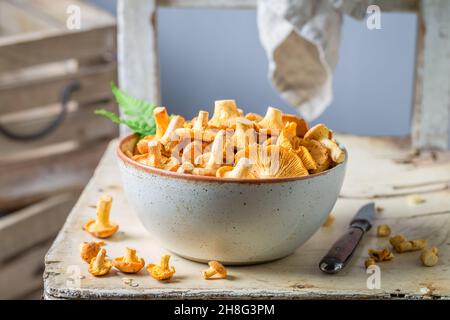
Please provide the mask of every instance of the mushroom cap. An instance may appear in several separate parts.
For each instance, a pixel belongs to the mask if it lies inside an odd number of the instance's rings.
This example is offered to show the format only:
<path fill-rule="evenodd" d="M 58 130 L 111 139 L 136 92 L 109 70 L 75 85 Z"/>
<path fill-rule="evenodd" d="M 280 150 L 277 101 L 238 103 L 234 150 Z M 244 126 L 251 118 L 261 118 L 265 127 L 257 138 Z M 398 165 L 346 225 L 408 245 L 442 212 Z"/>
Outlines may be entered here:
<path fill-rule="evenodd" d="M 225 177 L 225 174 L 232 171 L 234 169 L 233 166 L 229 166 L 225 165 L 227 166 L 223 166 L 217 169 L 216 173 L 216 177 L 222 178 Z"/>
<path fill-rule="evenodd" d="M 83 260 L 88 263 L 90 263 L 91 259 L 96 257 L 98 253 L 101 249 L 101 246 L 105 243 L 101 241 L 102 242 L 83 242 L 80 246 L 80 255 Z"/>
<path fill-rule="evenodd" d="M 283 124 L 285 124 L 289 122 L 293 122 L 296 123 L 296 135 L 299 137 L 304 137 L 304 136 L 308 130 L 308 126 L 307 122 L 303 119 L 291 114 L 283 114 L 282 117 Z"/>
<path fill-rule="evenodd" d="M 191 163 L 195 163 L 195 159 L 202 154 L 204 147 L 203 143 L 202 142 L 198 140 L 194 140 L 186 145 L 183 149 L 182 160 L 183 163 L 187 162 Z"/>
<path fill-rule="evenodd" d="M 304 138 L 308 140 L 316 140 L 320 141 L 322 139 L 328 139 L 332 137 L 332 135 L 329 130 L 325 125 L 320 123 L 321 124 L 317 124 L 311 128 L 305 133 Z"/>
<path fill-rule="evenodd" d="M 260 121 L 258 122 L 258 126 L 262 128 L 267 130 L 269 134 L 275 134 L 276 132 L 280 132 L 283 128 L 284 127 L 282 119 L 283 112 L 280 110 L 276 108 L 272 107 L 268 107 L 265 117 Z"/>
<path fill-rule="evenodd" d="M 303 146 L 298 146 L 300 147 L 296 150 L 295 151 L 302 161 L 304 165 L 307 170 L 315 170 L 318 168 L 316 162 L 307 148 Z"/>
<path fill-rule="evenodd" d="M 253 165 L 255 176 L 257 177 L 264 178 L 269 177 L 280 178 L 300 176 L 304 176 L 309 174 L 307 169 L 304 166 L 301 160 L 292 149 L 289 149 L 281 146 L 273 145 L 265 147 L 258 154 L 257 162 Z"/>
<path fill-rule="evenodd" d="M 236 118 L 236 129 L 232 137 L 232 142 L 233 146 L 239 150 L 243 148 L 248 145 L 256 143 L 256 132 L 252 122 L 244 118 Z"/>
<path fill-rule="evenodd" d="M 248 158 L 240 158 L 235 167 L 229 166 L 224 166 L 218 169 L 215 176 L 225 178 L 253 179 L 256 177 L 255 176 L 252 172 L 252 165 L 249 160 Z"/>
<path fill-rule="evenodd" d="M 233 125 L 236 118 L 241 116 L 237 107 L 235 100 L 219 100 L 215 101 L 215 105 L 213 117 L 211 119 L 208 124 L 212 127 L 221 129 L 229 127 Z"/>
<path fill-rule="evenodd" d="M 177 171 L 180 166 L 180 161 L 175 157 L 169 157 L 166 162 L 163 164 L 162 168 L 168 171 L 172 171 L 173 172 Z"/>
<path fill-rule="evenodd" d="M 155 136 L 150 135 L 148 136 L 143 137 L 145 138 L 140 139 L 136 145 L 136 147 L 137 151 L 141 154 L 145 154 L 148 153 L 148 142 L 149 142 L 153 140 Z"/>
<path fill-rule="evenodd" d="M 262 116 L 256 113 L 247 113 L 245 116 L 245 118 L 253 122 L 260 122 L 263 118 Z"/>
<path fill-rule="evenodd" d="M 111 236 L 117 232 L 119 228 L 119 226 L 113 223 L 111 223 L 107 226 L 101 225 L 97 223 L 95 219 L 91 219 L 84 225 L 84 229 L 94 236 L 98 238 L 107 238 Z"/>
<path fill-rule="evenodd" d="M 227 275 L 227 271 L 226 269 L 220 262 L 216 261 L 209 261 L 208 263 L 209 267 L 216 271 L 219 275 L 225 276 Z"/>
<path fill-rule="evenodd" d="M 97 276 L 102 276 L 108 274 L 112 266 L 112 262 L 108 259 L 104 258 L 106 257 L 106 251 L 105 249 L 101 249 L 97 255 L 96 257 L 92 258 L 89 265 L 88 270 L 92 275 Z M 99 265 L 96 260 L 99 260 L 101 264 Z"/>
<path fill-rule="evenodd" d="M 319 142 L 315 140 L 311 140 L 303 139 L 298 142 L 307 149 L 316 163 L 318 167 L 322 167 L 327 166 L 330 164 L 330 160 L 329 150 Z"/>
<path fill-rule="evenodd" d="M 297 124 L 294 122 L 287 122 L 281 132 L 277 139 L 276 144 L 287 148 L 293 148 L 293 140 L 296 136 L 296 132 Z"/>

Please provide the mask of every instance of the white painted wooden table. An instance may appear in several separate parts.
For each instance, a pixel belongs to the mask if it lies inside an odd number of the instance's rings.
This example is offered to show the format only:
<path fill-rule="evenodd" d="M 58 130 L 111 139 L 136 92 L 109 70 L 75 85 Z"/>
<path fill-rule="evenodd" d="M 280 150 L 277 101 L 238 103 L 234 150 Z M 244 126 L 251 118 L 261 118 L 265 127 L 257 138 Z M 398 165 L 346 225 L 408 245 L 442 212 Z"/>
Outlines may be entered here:
<path fill-rule="evenodd" d="M 84 222 L 95 215 L 95 204 L 100 195 L 109 194 L 113 196 L 112 219 L 120 225 L 120 232 L 107 241 L 106 249 L 111 257 L 121 256 L 126 246 L 137 248 L 147 263 L 157 261 L 162 253 L 166 252 L 151 235 L 146 232 L 128 205 L 123 194 L 113 151 L 117 141 L 112 142 L 94 176 L 74 208 L 46 258 L 44 278 L 46 299 L 97 299 L 120 298 L 128 299 L 181 298 L 283 298 L 287 299 L 328 298 L 450 298 L 450 153 L 438 153 L 433 156 L 411 157 L 409 151 L 409 141 L 401 139 L 340 136 L 340 140 L 347 146 L 350 155 L 346 179 L 339 199 L 333 211 L 336 221 L 329 227 L 321 227 L 311 239 L 291 256 L 271 263 L 241 267 L 229 267 L 230 280 L 222 281 L 204 281 L 199 273 L 206 266 L 173 255 L 171 262 L 178 272 L 170 283 L 161 283 L 152 279 L 145 270 L 136 275 L 126 275 L 114 272 L 104 278 L 96 278 L 87 273 L 87 265 L 79 258 L 79 243 L 94 239 L 81 228 Z M 381 289 L 367 290 L 366 282 L 368 275 L 363 265 L 368 248 L 376 248 L 388 245 L 387 238 L 376 238 L 374 229 L 364 238 L 351 263 L 344 271 L 334 276 L 323 274 L 318 268 L 318 261 L 345 229 L 355 211 L 360 205 L 372 200 L 376 202 L 377 207 L 385 209 L 376 214 L 375 225 L 388 222 L 394 233 L 402 233 L 411 238 L 427 238 L 430 244 L 438 246 L 441 253 L 439 265 L 431 268 L 422 267 L 419 258 L 420 252 L 396 254 L 393 261 L 381 263 Z M 419 205 L 408 204 L 407 194 L 418 193 L 427 201 Z M 132 278 L 138 286 L 134 287 L 123 283 L 122 277 Z"/>

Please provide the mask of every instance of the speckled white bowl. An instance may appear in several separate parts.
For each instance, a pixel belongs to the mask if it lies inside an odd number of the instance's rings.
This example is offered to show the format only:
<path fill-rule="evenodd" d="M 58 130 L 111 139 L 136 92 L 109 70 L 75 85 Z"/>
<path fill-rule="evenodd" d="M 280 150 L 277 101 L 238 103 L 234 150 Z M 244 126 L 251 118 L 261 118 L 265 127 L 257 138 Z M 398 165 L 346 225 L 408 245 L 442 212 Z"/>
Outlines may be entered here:
<path fill-rule="evenodd" d="M 137 141 L 136 136 L 128 136 L 122 140 L 117 150 L 118 161 L 123 182 L 125 194 L 131 207 L 135 210 L 143 224 L 151 234 L 156 236 L 165 248 L 185 258 L 197 261 L 217 260 L 230 265 L 259 263 L 273 260 L 287 256 L 309 239 L 322 224 L 335 204 L 344 179 L 346 162 L 322 173 L 303 177 L 280 179 L 248 180 L 240 179 L 227 180 L 210 177 L 195 176 L 170 172 L 146 166 L 136 162 L 124 155 L 125 150 L 132 151 Z"/>

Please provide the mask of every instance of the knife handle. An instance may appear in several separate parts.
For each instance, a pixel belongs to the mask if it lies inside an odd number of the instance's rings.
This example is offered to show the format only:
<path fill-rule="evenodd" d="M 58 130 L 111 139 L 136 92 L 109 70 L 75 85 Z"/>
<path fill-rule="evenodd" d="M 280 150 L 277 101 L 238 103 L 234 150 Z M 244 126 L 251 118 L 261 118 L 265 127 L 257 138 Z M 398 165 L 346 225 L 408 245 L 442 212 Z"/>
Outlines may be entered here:
<path fill-rule="evenodd" d="M 336 241 L 328 252 L 322 259 L 319 264 L 320 268 L 323 272 L 333 274 L 338 272 L 344 268 L 349 259 L 352 255 L 361 239 L 364 233 L 362 229 L 358 227 L 350 227 L 345 234 Z"/>

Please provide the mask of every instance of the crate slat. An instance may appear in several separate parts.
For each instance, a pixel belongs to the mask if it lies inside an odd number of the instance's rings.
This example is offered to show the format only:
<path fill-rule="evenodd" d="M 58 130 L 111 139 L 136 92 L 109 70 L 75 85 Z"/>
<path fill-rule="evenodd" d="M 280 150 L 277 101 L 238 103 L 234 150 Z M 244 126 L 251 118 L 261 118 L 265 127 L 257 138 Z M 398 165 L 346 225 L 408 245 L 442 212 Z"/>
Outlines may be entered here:
<path fill-rule="evenodd" d="M 0 219 L 0 266 L 12 259 L 21 252 L 36 244 L 48 239 L 50 235 L 55 235 L 62 226 L 68 213 L 78 197 L 79 191 L 56 195 L 18 211 L 11 213 Z"/>
<path fill-rule="evenodd" d="M 21 157 L 21 152 L 29 152 L 33 149 L 70 140 L 74 140 L 83 143 L 93 140 L 112 137 L 118 134 L 118 126 L 107 119 L 94 114 L 94 110 L 102 108 L 112 111 L 116 110 L 115 102 L 107 101 L 102 103 L 96 103 L 78 106 L 72 103 L 74 111 L 69 112 L 65 119 L 55 131 L 48 135 L 38 140 L 26 142 L 19 142 L 12 140 L 0 135 L 0 146 L 9 153 L 0 154 L 0 165 L 4 165 L 13 161 L 18 161 Z M 20 133 L 32 133 L 39 130 L 48 124 L 51 120 L 55 118 L 60 111 L 60 104 L 43 109 L 38 109 L 39 112 L 33 113 L 28 116 L 31 119 L 27 119 L 23 116 L 19 116 L 11 121 L 2 121 L 5 127 L 13 132 Z"/>
<path fill-rule="evenodd" d="M 22 256 L 0 269 L 0 299 L 21 299 L 30 295 L 31 294 L 35 294 L 37 290 L 41 289 L 43 285 L 42 273 L 40 272 L 42 269 L 46 252 L 51 245 L 51 240 L 50 240 L 29 250 Z"/>
<path fill-rule="evenodd" d="M 37 200 L 50 196 L 56 192 L 60 192 L 66 190 L 77 190 L 83 187 L 92 175 L 97 164 L 108 143 L 109 138 L 96 141 L 92 141 L 87 144 L 74 144 L 71 148 L 63 149 L 59 154 L 57 151 L 47 154 L 42 152 L 46 156 L 39 157 L 32 157 L 28 160 L 20 161 L 7 165 L 0 165 L 0 202 L 0 209 L 6 210 L 19 207 Z M 38 148 L 36 152 L 37 156 L 41 153 Z"/>
<path fill-rule="evenodd" d="M 60 102 L 62 90 L 69 84 L 74 81 L 78 81 L 81 85 L 81 89 L 73 93 L 72 99 L 82 103 L 103 99 L 111 96 L 110 82 L 116 80 L 116 66 L 114 62 L 108 64 L 98 65 L 87 68 L 83 68 L 76 72 L 43 79 L 35 79 L 8 84 L 0 85 L 0 100 L 2 104 L 0 107 L 0 114 L 4 114 L 10 112 L 16 112 L 28 108 L 39 106 L 44 106 Z"/>
<path fill-rule="evenodd" d="M 115 25 L 110 25 L 77 32 L 59 31 L 45 31 L 0 38 L 0 73 L 28 67 L 35 65 L 71 59 L 86 58 L 105 55 L 114 53 L 116 40 L 115 38 L 116 30 Z"/>

